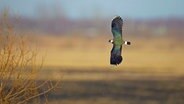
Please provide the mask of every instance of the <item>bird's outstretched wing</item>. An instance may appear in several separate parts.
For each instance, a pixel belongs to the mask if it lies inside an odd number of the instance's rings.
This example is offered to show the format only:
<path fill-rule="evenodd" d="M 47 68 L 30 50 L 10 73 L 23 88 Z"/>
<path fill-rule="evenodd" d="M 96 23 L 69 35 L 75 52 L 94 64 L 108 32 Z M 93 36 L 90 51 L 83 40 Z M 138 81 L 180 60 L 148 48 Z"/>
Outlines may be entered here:
<path fill-rule="evenodd" d="M 122 45 L 120 46 L 113 45 L 113 47 L 111 51 L 110 64 L 115 65 L 117 65 L 121 63 L 123 58 L 122 57 L 121 55 Z"/>
<path fill-rule="evenodd" d="M 113 34 L 114 38 L 122 38 L 122 31 L 123 21 L 120 16 L 115 17 L 112 21 L 111 26 L 111 30 Z"/>

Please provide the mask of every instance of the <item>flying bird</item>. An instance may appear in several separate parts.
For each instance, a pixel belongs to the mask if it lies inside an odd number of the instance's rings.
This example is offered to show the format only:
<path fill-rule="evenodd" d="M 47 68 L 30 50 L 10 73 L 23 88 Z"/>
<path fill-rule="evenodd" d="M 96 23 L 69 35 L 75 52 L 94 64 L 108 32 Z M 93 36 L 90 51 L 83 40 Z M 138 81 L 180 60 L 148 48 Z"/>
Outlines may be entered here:
<path fill-rule="evenodd" d="M 122 31 L 123 21 L 121 17 L 120 16 L 116 16 L 112 21 L 111 26 L 111 30 L 113 35 L 113 39 L 109 40 L 109 42 L 113 44 L 113 47 L 111 51 L 110 62 L 111 65 L 117 65 L 121 63 L 123 59 L 123 57 L 121 55 L 122 49 L 122 45 L 129 45 L 132 43 L 128 41 L 125 41 L 122 36 Z"/>

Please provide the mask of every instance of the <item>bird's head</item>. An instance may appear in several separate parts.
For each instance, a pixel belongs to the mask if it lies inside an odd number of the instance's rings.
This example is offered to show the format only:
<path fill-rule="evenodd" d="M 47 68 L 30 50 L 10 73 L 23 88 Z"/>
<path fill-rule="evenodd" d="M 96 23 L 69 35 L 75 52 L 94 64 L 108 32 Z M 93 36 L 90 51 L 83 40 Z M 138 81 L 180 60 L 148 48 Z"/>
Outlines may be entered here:
<path fill-rule="evenodd" d="M 111 39 L 108 41 L 111 43 L 115 42 Z"/>
<path fill-rule="evenodd" d="M 127 41 L 126 40 L 124 44 L 127 45 L 131 45 L 131 42 Z"/>

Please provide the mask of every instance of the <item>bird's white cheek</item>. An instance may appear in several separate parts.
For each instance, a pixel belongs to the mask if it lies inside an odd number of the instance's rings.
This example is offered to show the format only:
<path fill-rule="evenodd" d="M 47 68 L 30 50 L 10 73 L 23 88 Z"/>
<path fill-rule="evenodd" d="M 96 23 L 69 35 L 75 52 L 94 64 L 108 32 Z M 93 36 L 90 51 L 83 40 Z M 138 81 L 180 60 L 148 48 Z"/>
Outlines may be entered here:
<path fill-rule="evenodd" d="M 113 40 L 109 40 L 110 43 L 113 43 Z"/>

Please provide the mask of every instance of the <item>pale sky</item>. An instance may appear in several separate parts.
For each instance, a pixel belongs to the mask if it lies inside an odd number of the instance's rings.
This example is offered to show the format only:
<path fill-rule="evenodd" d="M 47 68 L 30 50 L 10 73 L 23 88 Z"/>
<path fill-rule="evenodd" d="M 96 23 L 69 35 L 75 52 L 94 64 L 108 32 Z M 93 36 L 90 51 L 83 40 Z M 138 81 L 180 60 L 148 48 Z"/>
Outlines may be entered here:
<path fill-rule="evenodd" d="M 21 15 L 29 17 L 35 17 L 39 14 L 40 14 L 39 8 L 47 8 L 46 10 L 49 12 L 63 12 L 70 18 L 75 18 L 73 19 L 82 18 L 90 18 L 96 15 L 98 16 L 102 16 L 106 17 L 118 15 L 131 18 L 141 18 L 145 19 L 154 18 L 160 18 L 177 17 L 184 18 L 184 0 L 0 0 L 0 9 L 2 13 L 3 8 L 8 8 L 12 13 Z"/>

